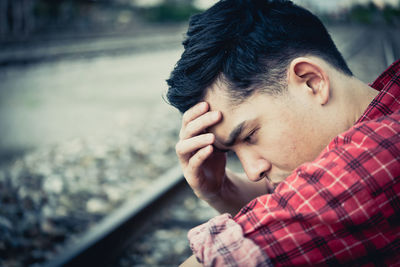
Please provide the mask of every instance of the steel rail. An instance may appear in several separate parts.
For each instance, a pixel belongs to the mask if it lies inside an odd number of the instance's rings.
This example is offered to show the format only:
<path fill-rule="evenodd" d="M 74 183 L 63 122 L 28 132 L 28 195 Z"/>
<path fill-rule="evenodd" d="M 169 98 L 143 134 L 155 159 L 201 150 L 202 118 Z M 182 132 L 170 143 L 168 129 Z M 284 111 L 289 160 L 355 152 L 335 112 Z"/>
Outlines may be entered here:
<path fill-rule="evenodd" d="M 65 252 L 45 264 L 44 267 L 73 266 L 108 266 L 120 256 L 128 245 L 136 238 L 141 235 L 151 220 L 151 216 L 157 216 L 158 212 L 169 205 L 174 197 L 181 191 L 188 187 L 183 178 L 180 167 L 176 166 L 154 182 L 148 189 L 133 199 L 128 201 L 91 229 L 81 238 L 75 243 L 66 246 Z"/>

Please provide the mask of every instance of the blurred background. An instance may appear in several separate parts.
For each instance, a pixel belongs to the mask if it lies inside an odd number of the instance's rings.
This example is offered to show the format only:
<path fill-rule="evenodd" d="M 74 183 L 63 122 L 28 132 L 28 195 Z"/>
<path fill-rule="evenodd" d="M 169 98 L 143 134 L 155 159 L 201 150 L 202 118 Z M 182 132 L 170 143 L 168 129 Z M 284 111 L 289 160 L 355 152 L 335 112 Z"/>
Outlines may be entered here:
<path fill-rule="evenodd" d="M 166 104 L 162 97 L 167 89 L 165 81 L 182 52 L 182 44 L 189 16 L 207 8 L 217 1 L 210 0 L 0 0 L 0 266 L 37 266 L 57 256 L 67 244 L 79 241 L 80 237 L 126 201 L 141 194 L 163 174 L 177 164 L 174 149 L 180 125 L 180 114 Z M 355 1 L 343 0 L 298 0 L 294 2 L 316 12 L 327 26 L 334 40 L 356 76 L 367 83 L 371 82 L 390 64 L 400 56 L 400 0 Z M 175 266 L 191 254 L 186 239 L 187 229 L 199 222 L 205 221 L 216 213 L 188 194 L 175 209 L 174 213 L 166 213 L 164 218 L 190 218 L 191 222 L 166 227 L 157 225 L 134 244 L 116 266 Z"/>

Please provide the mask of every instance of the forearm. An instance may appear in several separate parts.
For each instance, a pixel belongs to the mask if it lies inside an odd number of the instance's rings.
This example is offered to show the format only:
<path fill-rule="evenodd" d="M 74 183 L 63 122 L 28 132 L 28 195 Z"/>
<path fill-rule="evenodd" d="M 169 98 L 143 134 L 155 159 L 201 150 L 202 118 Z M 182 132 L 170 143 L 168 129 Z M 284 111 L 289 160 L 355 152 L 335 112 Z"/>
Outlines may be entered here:
<path fill-rule="evenodd" d="M 244 173 L 242 174 L 235 173 L 227 169 L 226 172 L 227 179 L 230 183 L 229 185 L 225 185 L 221 191 L 218 195 L 212 198 L 208 199 L 204 199 L 208 204 L 222 214 L 223 213 L 229 213 L 233 216 L 244 206 L 249 202 L 255 198 L 262 195 L 270 193 L 272 189 L 267 180 L 263 179 L 257 182 L 250 181 Z"/>
<path fill-rule="evenodd" d="M 271 193 L 273 191 L 271 186 L 267 179 L 261 179 L 260 181 L 256 182 L 250 181 L 245 173 L 238 173 L 231 171 L 228 169 L 226 169 L 226 173 L 229 178 L 240 191 L 239 193 L 243 196 L 243 199 L 246 203 L 243 204 L 247 204 L 250 201 L 257 197 L 262 195 Z"/>

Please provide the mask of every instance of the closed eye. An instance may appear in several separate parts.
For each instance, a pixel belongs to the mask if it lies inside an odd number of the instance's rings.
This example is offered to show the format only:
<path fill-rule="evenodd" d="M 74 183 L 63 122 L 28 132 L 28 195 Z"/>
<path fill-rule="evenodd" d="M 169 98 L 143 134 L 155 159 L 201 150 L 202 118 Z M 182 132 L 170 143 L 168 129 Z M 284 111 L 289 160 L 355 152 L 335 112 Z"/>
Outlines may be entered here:
<path fill-rule="evenodd" d="M 252 144 L 256 141 L 255 138 L 255 134 L 258 130 L 260 128 L 257 128 L 253 130 L 244 138 L 244 142 L 251 144 Z"/>

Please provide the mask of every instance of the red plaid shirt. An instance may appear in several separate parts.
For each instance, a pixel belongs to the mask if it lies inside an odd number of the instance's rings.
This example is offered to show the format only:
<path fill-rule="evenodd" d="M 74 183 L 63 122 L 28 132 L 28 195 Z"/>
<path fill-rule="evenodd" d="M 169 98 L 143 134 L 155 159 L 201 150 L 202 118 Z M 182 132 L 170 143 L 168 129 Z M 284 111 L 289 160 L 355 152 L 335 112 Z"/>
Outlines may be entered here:
<path fill-rule="evenodd" d="M 375 265 L 400 265 L 400 61 L 397 61 L 382 74 L 371 86 L 380 92 L 353 127 L 335 138 L 313 162 L 303 164 L 298 168 L 270 194 L 259 197 L 248 204 L 232 219 L 229 214 L 223 214 L 192 230 L 188 234 L 194 254 L 206 266 L 261 266 L 282 265 L 286 266 L 303 265 L 339 266 L 341 264 L 354 266 Z"/>

